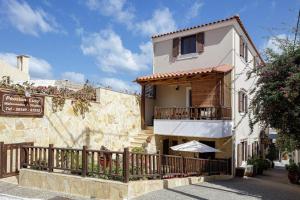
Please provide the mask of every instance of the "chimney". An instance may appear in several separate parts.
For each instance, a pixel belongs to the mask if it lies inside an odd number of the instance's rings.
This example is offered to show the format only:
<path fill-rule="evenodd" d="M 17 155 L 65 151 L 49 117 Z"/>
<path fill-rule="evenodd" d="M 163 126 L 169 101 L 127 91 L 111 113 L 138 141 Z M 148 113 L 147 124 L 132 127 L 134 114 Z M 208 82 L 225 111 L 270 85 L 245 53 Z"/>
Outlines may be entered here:
<path fill-rule="evenodd" d="M 19 70 L 27 74 L 29 73 L 29 56 L 24 55 L 21 55 L 17 56 L 17 66 Z"/>

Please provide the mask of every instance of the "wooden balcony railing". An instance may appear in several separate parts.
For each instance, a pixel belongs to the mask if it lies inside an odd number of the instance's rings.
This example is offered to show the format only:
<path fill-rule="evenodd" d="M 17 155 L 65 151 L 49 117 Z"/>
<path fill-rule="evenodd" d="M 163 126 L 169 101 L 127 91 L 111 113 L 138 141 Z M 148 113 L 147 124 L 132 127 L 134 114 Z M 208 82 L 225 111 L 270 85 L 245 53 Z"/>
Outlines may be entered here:
<path fill-rule="evenodd" d="M 130 180 L 166 178 L 180 177 L 196 175 L 230 174 L 230 166 L 231 160 L 210 160 L 204 159 L 162 154 L 160 152 L 152 154 L 129 152 L 129 148 L 124 148 L 124 151 L 116 151 L 96 150 L 88 149 L 85 145 L 81 148 L 58 148 L 50 144 L 49 147 L 29 146 L 23 145 L 20 150 L 20 167 L 43 171 L 76 175 L 113 180 L 117 180 L 127 182 Z"/>
<path fill-rule="evenodd" d="M 154 119 L 179 119 L 200 120 L 222 120 L 222 119 L 226 120 L 231 119 L 231 108 L 229 107 L 155 107 Z"/>

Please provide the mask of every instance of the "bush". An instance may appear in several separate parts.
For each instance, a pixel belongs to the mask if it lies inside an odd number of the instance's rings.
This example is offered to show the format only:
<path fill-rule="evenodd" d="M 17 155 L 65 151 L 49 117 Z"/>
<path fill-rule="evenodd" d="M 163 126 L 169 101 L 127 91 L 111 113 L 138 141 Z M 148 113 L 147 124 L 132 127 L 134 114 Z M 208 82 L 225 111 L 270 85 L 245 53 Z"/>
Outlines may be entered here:
<path fill-rule="evenodd" d="M 247 160 L 247 164 L 252 165 L 253 165 L 256 170 L 257 170 L 257 174 L 262 174 L 264 169 L 266 169 L 268 166 L 266 160 L 260 158 L 256 156 L 254 156 Z"/>
<path fill-rule="evenodd" d="M 286 165 L 286 168 L 288 172 L 288 177 L 291 183 L 296 184 L 299 182 L 300 176 L 300 163 L 298 163 L 298 166 L 296 163 L 292 162 L 291 161 L 289 165 Z"/>
<path fill-rule="evenodd" d="M 296 163 L 292 162 L 288 165 L 286 165 L 286 170 L 290 173 L 300 173 L 300 164 L 299 166 L 300 163 L 298 163 L 298 166 Z"/>
<path fill-rule="evenodd" d="M 145 149 L 142 147 L 136 147 L 132 148 L 132 151 L 130 152 L 135 153 L 145 153 Z"/>

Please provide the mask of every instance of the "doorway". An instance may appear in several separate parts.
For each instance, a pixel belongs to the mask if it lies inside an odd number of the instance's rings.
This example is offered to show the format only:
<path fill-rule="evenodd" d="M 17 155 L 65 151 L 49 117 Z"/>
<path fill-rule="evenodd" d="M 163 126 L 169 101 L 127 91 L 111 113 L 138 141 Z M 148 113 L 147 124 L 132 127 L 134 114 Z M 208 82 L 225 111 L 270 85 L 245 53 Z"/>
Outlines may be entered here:
<path fill-rule="evenodd" d="M 169 155 L 169 139 L 164 139 L 163 142 L 163 154 L 168 155 Z"/>

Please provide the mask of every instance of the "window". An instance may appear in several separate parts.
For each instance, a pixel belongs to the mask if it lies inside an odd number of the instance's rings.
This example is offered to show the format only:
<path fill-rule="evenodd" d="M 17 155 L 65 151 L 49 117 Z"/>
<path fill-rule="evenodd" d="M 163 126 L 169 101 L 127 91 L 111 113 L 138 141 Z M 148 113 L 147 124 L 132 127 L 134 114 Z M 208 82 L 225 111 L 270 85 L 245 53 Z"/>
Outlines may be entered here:
<path fill-rule="evenodd" d="M 248 49 L 247 45 L 242 36 L 240 36 L 240 56 L 244 58 L 247 63 L 248 61 Z"/>
<path fill-rule="evenodd" d="M 191 35 L 193 36 L 189 36 L 181 38 L 181 54 L 183 55 L 185 54 L 196 53 L 196 35 Z"/>
<path fill-rule="evenodd" d="M 239 91 L 238 96 L 239 100 L 238 98 L 239 106 L 238 104 L 239 108 L 239 112 L 242 113 L 247 113 L 248 107 L 248 99 L 247 95 L 245 91 Z"/>
<path fill-rule="evenodd" d="M 193 54 L 197 53 L 200 54 L 204 52 L 205 38 L 205 32 L 200 32 L 196 34 L 180 38 L 173 38 L 172 53 L 173 58 L 177 58 L 179 56 L 177 55 Z"/>

